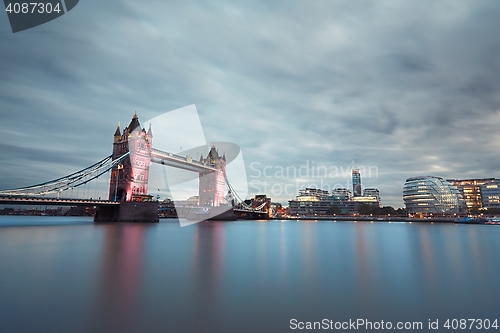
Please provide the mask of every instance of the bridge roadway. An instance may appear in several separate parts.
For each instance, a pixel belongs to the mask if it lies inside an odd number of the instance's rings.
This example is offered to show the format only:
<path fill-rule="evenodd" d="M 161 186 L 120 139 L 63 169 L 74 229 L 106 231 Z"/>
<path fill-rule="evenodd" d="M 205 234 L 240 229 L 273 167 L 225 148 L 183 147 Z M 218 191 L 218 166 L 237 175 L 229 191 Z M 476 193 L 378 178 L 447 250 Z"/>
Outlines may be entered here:
<path fill-rule="evenodd" d="M 30 197 L 8 196 L 0 196 L 0 204 L 7 204 L 30 205 L 42 205 L 65 206 L 118 206 L 122 202 L 116 201 L 103 200 L 91 199 L 76 199 L 56 198 Z"/>
<path fill-rule="evenodd" d="M 268 211 L 243 210 L 245 209 L 233 209 L 235 216 L 239 219 L 245 219 L 249 220 L 260 219 L 269 219 Z"/>
<path fill-rule="evenodd" d="M 151 162 L 170 166 L 190 171 L 201 173 L 209 171 L 214 171 L 218 170 L 213 165 L 209 164 L 205 164 L 201 162 L 194 160 L 190 157 L 185 157 L 156 149 L 152 148 L 151 151 Z"/>

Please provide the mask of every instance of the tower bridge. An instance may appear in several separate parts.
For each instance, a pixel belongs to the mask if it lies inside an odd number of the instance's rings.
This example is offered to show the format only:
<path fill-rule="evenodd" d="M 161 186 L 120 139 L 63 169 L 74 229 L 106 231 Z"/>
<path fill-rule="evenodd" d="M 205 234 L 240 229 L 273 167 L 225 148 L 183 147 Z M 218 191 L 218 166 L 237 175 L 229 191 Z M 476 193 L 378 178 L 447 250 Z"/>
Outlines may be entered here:
<path fill-rule="evenodd" d="M 9 190 L 0 190 L 0 204 L 25 204 L 71 206 L 82 205 L 95 205 L 98 209 L 95 218 L 95 222 L 116 221 L 135 221 L 158 222 L 158 204 L 152 200 L 152 196 L 148 194 L 149 170 L 151 163 L 155 163 L 198 173 L 199 177 L 199 187 L 198 206 L 205 207 L 211 207 L 215 213 L 210 216 L 234 217 L 232 208 L 227 206 L 225 195 L 226 183 L 239 203 L 237 210 L 257 211 L 254 207 L 246 207 L 228 182 L 226 176 L 226 156 L 219 154 L 215 146 L 212 146 L 206 157 L 200 156 L 198 161 L 189 156 L 183 156 L 153 148 L 153 135 L 150 123 L 148 130 L 141 127 L 137 114 L 134 114 L 129 125 L 122 130 L 119 123 L 113 137 L 113 143 L 112 154 L 91 166 L 69 175 L 47 182 L 31 186 Z M 108 200 L 60 198 L 60 193 L 77 188 L 97 179 L 106 172 L 111 172 L 110 179 Z M 235 201 L 231 200 L 234 206 Z"/>
<path fill-rule="evenodd" d="M 136 113 L 129 124 L 122 132 L 119 123 L 114 135 L 112 159 L 115 160 L 128 153 L 122 163 L 115 165 L 112 169 L 109 194 L 109 200 L 116 201 L 143 201 L 148 195 L 149 168 L 151 163 L 155 163 L 198 173 L 199 177 L 199 206 L 219 206 L 225 203 L 226 155 L 221 156 L 213 145 L 206 157 L 201 156 L 198 162 L 190 156 L 182 156 L 153 148 L 153 134 L 150 124 L 148 131 L 141 127 Z"/>

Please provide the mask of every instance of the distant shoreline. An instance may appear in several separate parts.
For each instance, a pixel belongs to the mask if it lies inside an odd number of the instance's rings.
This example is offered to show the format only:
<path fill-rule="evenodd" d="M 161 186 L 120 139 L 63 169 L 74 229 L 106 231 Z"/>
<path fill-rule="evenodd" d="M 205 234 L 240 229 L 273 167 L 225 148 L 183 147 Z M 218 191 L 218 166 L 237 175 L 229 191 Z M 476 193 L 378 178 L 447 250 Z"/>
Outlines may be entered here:
<path fill-rule="evenodd" d="M 456 218 L 437 217 L 432 219 L 422 218 L 398 217 L 394 216 L 388 217 L 378 217 L 356 216 L 307 216 L 305 217 L 298 217 L 276 218 L 272 218 L 278 220 L 329 220 L 338 221 L 352 221 L 375 222 L 416 222 L 429 223 L 433 222 L 440 223 L 455 223 Z"/>

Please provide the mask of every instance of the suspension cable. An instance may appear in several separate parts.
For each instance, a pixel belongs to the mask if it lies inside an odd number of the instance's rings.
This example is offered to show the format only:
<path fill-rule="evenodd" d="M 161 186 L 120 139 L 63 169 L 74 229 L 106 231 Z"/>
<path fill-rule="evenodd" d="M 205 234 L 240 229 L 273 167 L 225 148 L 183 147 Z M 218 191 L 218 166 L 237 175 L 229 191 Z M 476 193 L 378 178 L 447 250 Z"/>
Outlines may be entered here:
<path fill-rule="evenodd" d="M 35 196 L 44 195 L 52 193 L 58 193 L 76 188 L 80 186 L 85 185 L 89 182 L 97 178 L 110 170 L 125 159 L 131 152 L 128 152 L 113 160 L 111 155 L 88 167 L 72 174 L 50 181 L 30 186 L 18 188 L 19 189 L 4 190 L 0 190 L 0 195 L 30 195 Z M 84 195 L 88 188 L 84 186 L 83 191 Z"/>

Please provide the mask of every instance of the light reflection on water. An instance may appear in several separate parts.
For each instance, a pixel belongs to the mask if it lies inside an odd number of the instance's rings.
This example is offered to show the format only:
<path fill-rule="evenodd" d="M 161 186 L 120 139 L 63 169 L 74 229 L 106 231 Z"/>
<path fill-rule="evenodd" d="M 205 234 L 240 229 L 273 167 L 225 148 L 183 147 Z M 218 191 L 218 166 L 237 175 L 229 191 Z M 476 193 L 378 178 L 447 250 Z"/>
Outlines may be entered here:
<path fill-rule="evenodd" d="M 207 222 L 180 228 L 178 222 L 171 220 L 156 224 L 110 224 L 94 225 L 89 218 L 29 217 L 0 217 L 0 332 L 289 332 L 289 320 L 316 321 L 327 318 L 337 321 L 361 318 L 377 321 L 423 321 L 451 318 L 498 318 L 500 287 L 499 239 L 500 227 L 494 226 L 435 224 L 269 221 Z"/>

